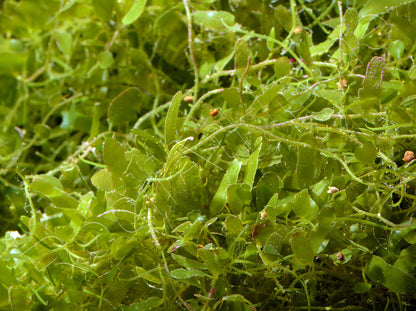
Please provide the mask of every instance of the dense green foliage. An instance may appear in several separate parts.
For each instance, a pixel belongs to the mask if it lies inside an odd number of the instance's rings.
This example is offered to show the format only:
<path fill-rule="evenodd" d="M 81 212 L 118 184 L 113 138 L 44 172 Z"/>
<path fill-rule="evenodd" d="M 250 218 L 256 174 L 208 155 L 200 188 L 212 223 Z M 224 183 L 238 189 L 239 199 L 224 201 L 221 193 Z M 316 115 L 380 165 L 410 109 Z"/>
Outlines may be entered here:
<path fill-rule="evenodd" d="M 416 306 L 416 224 L 412 221 L 416 210 L 416 177 L 414 161 L 402 159 L 406 151 L 416 151 L 415 111 L 416 95 L 416 2 L 411 0 L 278 0 L 147 0 L 1 0 L 0 5 L 0 219 L 0 310 L 381 310 L 413 310 Z"/>

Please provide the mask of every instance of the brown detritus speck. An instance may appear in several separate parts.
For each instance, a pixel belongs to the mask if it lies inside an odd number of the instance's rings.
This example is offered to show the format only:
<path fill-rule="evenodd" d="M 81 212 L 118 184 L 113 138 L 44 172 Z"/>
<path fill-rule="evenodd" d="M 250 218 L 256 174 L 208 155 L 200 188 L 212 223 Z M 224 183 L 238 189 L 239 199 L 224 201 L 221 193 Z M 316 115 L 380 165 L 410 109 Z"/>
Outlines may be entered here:
<path fill-rule="evenodd" d="M 194 101 L 194 96 L 192 96 L 188 95 L 190 96 L 185 96 L 184 99 L 186 102 L 191 103 Z"/>
<path fill-rule="evenodd" d="M 415 159 L 414 152 L 410 151 L 406 151 L 404 155 L 403 160 L 404 161 L 408 163 L 414 160 Z"/>
<path fill-rule="evenodd" d="M 342 252 L 338 252 L 336 256 L 338 261 L 344 261 L 345 259 L 345 257 L 343 253 Z"/>
<path fill-rule="evenodd" d="M 211 117 L 214 117 L 218 115 L 219 114 L 219 110 L 215 108 L 216 109 L 211 110 L 209 113 Z"/>

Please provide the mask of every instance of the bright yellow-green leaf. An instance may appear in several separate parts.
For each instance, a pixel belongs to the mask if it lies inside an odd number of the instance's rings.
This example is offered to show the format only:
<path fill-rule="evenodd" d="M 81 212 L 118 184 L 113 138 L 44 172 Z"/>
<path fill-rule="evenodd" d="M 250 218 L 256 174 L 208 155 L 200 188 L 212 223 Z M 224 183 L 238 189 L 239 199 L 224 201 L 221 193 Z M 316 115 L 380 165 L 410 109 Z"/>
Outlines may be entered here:
<path fill-rule="evenodd" d="M 99 67 L 103 69 L 106 69 L 110 67 L 114 63 L 114 59 L 112 53 L 108 51 L 103 51 L 99 56 Z"/>
<path fill-rule="evenodd" d="M 225 25 L 229 26 L 231 27 L 234 23 L 234 19 L 235 21 L 234 15 L 228 12 L 224 11 L 198 11 L 193 14 L 193 19 L 194 23 L 198 24 L 205 28 L 218 31 L 223 31 L 227 29 Z"/>
<path fill-rule="evenodd" d="M 224 176 L 223 177 L 218 189 L 211 202 L 209 209 L 211 214 L 215 215 L 219 213 L 224 208 L 227 201 L 227 187 L 231 184 L 236 183 L 241 166 L 241 162 L 235 159 L 234 159 L 229 166 Z"/>
<path fill-rule="evenodd" d="M 64 55 L 71 55 L 72 49 L 72 37 L 70 33 L 62 31 L 56 33 L 56 37 L 58 46 Z"/>
<path fill-rule="evenodd" d="M 255 175 L 257 171 L 259 158 L 260 151 L 262 147 L 262 137 L 260 137 L 256 140 L 255 145 L 255 149 L 251 154 L 248 160 L 247 165 L 245 172 L 245 177 L 244 175 L 243 183 L 248 184 L 252 188 L 255 176 Z"/>
<path fill-rule="evenodd" d="M 145 0 L 135 0 L 135 1 L 129 10 L 124 17 L 123 16 L 122 22 L 124 25 L 128 25 L 132 23 L 138 19 L 143 12 L 147 1 Z"/>

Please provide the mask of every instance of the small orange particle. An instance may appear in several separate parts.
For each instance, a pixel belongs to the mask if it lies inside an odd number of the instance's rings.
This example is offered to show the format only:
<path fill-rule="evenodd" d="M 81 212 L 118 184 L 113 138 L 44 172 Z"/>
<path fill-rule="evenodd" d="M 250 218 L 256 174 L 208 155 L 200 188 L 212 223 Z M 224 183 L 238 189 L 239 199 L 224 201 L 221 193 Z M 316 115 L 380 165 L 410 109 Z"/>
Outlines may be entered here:
<path fill-rule="evenodd" d="M 193 96 L 186 96 L 185 95 L 184 100 L 189 103 L 193 102 L 194 98 Z"/>
<path fill-rule="evenodd" d="M 346 80 L 342 78 L 337 82 L 338 88 L 338 90 L 342 90 L 346 87 L 347 87 L 348 84 Z"/>
<path fill-rule="evenodd" d="M 414 160 L 415 159 L 414 152 L 410 151 L 406 151 L 403 158 L 403 161 L 408 162 L 410 162 Z"/>
<path fill-rule="evenodd" d="M 218 115 L 219 114 L 219 110 L 215 108 L 216 109 L 211 110 L 209 113 L 211 117 L 214 117 Z"/>
<path fill-rule="evenodd" d="M 261 219 L 265 219 L 267 216 L 267 212 L 266 211 L 262 211 L 261 213 L 260 211 L 260 217 Z"/>
<path fill-rule="evenodd" d="M 298 26 L 299 27 L 295 27 L 294 31 L 294 35 L 295 33 L 296 35 L 301 33 L 302 32 L 302 28 Z"/>

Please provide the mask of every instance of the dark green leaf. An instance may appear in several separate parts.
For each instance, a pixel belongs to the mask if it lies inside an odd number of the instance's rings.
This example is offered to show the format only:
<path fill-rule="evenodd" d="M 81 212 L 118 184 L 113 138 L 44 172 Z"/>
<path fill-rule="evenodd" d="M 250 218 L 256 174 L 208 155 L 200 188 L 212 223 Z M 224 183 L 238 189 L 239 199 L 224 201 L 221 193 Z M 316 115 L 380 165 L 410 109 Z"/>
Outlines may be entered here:
<path fill-rule="evenodd" d="M 371 19 L 392 9 L 396 7 L 414 2 L 416 0 L 379 0 L 377 1 L 367 0 L 366 4 L 362 7 L 359 13 L 359 17 L 362 18 Z"/>
<path fill-rule="evenodd" d="M 84 132 L 88 132 L 90 129 L 91 124 L 91 120 L 86 117 L 85 115 L 78 111 L 78 110 L 75 104 L 72 104 L 69 109 L 70 110 L 65 110 L 61 112 L 62 117 L 62 121 L 60 125 L 61 130 L 62 129 L 69 130 L 79 130 Z"/>
<path fill-rule="evenodd" d="M 246 184 L 230 184 L 227 188 L 227 201 L 230 209 L 232 213 L 236 214 L 240 213 L 245 205 L 249 205 L 251 200 L 251 191 L 250 187 Z"/>
<path fill-rule="evenodd" d="M 277 23 L 282 27 L 283 27 L 285 31 L 289 33 L 291 30 L 293 26 L 293 22 L 291 13 L 288 8 L 287 8 L 281 4 L 280 4 L 275 8 L 274 15 Z"/>
<path fill-rule="evenodd" d="M 397 260 L 395 262 L 393 266 L 406 272 L 412 274 L 416 265 L 416 244 L 414 244 L 401 251 L 399 256 Z"/>
<path fill-rule="evenodd" d="M 309 239 L 305 237 L 304 233 L 302 232 L 298 232 L 294 234 L 293 233 L 291 240 L 291 246 L 294 253 L 297 259 L 303 264 L 313 264 L 314 252 Z"/>
<path fill-rule="evenodd" d="M 104 20 L 108 20 L 111 18 L 113 9 L 114 8 L 115 0 L 92 0 L 92 4 L 94 7 L 94 9 L 98 16 L 99 16 Z"/>
<path fill-rule="evenodd" d="M 273 196 L 273 195 L 279 191 L 279 182 L 276 174 L 270 173 L 263 175 L 259 181 L 256 186 L 256 204 L 257 208 L 261 210 L 269 201 Z"/>
<path fill-rule="evenodd" d="M 197 260 L 190 259 L 186 257 L 171 253 L 172 258 L 178 263 L 185 268 L 190 269 L 201 269 L 201 262 L 195 261 Z"/>
<path fill-rule="evenodd" d="M 280 251 L 283 243 L 282 242 L 282 236 L 275 232 L 273 232 L 268 238 L 264 244 L 262 252 L 261 257 L 265 264 L 271 264 L 279 259 L 281 259 L 281 256 Z"/>
<path fill-rule="evenodd" d="M 172 100 L 166 117 L 165 124 L 165 141 L 168 146 L 176 140 L 176 136 L 177 124 L 179 108 L 182 98 L 182 92 L 178 91 L 174 96 Z"/>
<path fill-rule="evenodd" d="M 188 227 L 184 235 L 184 239 L 188 240 L 192 240 L 197 239 L 200 234 L 200 233 L 203 228 L 202 220 L 198 219 Z"/>
<path fill-rule="evenodd" d="M 128 163 L 126 159 L 125 152 L 124 148 L 113 138 L 109 138 L 104 142 L 103 151 L 103 155 L 104 161 L 109 171 L 115 177 L 120 177 L 124 171 L 127 167 Z"/>
<path fill-rule="evenodd" d="M 368 292 L 371 288 L 372 287 L 371 284 L 361 282 L 357 282 L 359 283 L 354 284 L 354 292 L 359 294 L 363 294 Z"/>
<path fill-rule="evenodd" d="M 186 279 L 194 277 L 208 277 L 209 275 L 201 271 L 194 269 L 179 269 L 171 271 L 170 275 L 174 278 L 177 279 Z"/>
<path fill-rule="evenodd" d="M 202 182 L 199 172 L 198 167 L 186 157 L 185 157 L 175 161 L 171 169 L 167 173 L 166 177 L 171 176 L 175 176 L 168 180 L 156 183 L 156 204 L 160 210 L 173 215 L 180 215 L 184 216 L 194 210 L 202 210 L 207 204 L 207 194 Z"/>
<path fill-rule="evenodd" d="M 358 14 L 356 9 L 354 8 L 349 8 L 345 11 L 344 18 L 346 29 L 346 31 L 350 32 L 354 32 L 358 24 Z"/>
<path fill-rule="evenodd" d="M 116 126 L 136 119 L 137 113 L 140 109 L 142 96 L 140 90 L 137 88 L 133 87 L 129 88 L 121 93 L 113 99 L 108 108 L 108 119 L 111 124 Z"/>
<path fill-rule="evenodd" d="M 312 45 L 310 33 L 304 29 L 300 28 L 300 33 L 295 33 L 293 37 L 293 41 L 294 41 L 296 45 L 296 49 L 302 61 L 303 61 L 307 64 L 310 64 L 311 60 L 311 45 Z"/>
<path fill-rule="evenodd" d="M 316 211 L 317 210 L 312 207 L 310 197 L 307 189 L 305 189 L 295 194 L 292 205 L 292 210 L 299 216 L 304 217 L 308 219 L 314 216 L 315 216 Z"/>
<path fill-rule="evenodd" d="M 289 75 L 292 69 L 290 61 L 287 57 L 281 57 L 277 59 L 274 65 L 274 72 L 277 80 L 281 78 Z"/>
<path fill-rule="evenodd" d="M 243 39 L 239 39 L 236 43 L 234 48 L 235 52 L 234 67 L 235 68 L 238 79 L 242 78 L 243 74 L 247 67 L 249 63 L 249 51 L 247 42 Z"/>
<path fill-rule="evenodd" d="M 254 101 L 250 106 L 248 110 L 248 111 L 254 115 L 258 112 L 268 107 L 268 106 L 277 96 L 279 91 L 283 88 L 284 84 L 275 83 L 271 83 L 264 92 L 261 93 Z"/>
<path fill-rule="evenodd" d="M 259 249 L 264 246 L 266 242 L 272 233 L 276 231 L 275 229 L 275 225 L 267 219 L 265 220 L 260 218 L 256 223 L 253 229 L 252 236 L 256 244 Z"/>
<path fill-rule="evenodd" d="M 363 83 L 363 87 L 359 90 L 359 95 L 361 99 L 368 98 L 378 97 L 380 93 L 383 79 L 385 64 L 383 57 L 378 57 L 374 56 L 368 64 L 366 74 Z"/>
<path fill-rule="evenodd" d="M 354 152 L 356 159 L 364 163 L 370 164 L 374 163 L 375 160 L 377 155 L 377 151 L 375 147 L 372 143 L 368 142 L 366 142 L 356 148 Z"/>
<path fill-rule="evenodd" d="M 317 142 L 311 134 L 307 133 L 302 136 L 299 140 L 306 143 L 312 147 L 298 147 L 297 157 L 296 170 L 298 178 L 298 181 L 301 187 L 309 186 L 314 183 L 314 178 L 319 175 L 320 171 L 319 163 L 320 164 L 319 158 L 319 154 L 314 148 L 317 144 Z"/>
<path fill-rule="evenodd" d="M 118 248 L 115 250 L 114 255 L 114 259 L 119 260 L 121 260 L 133 252 L 136 247 L 138 246 L 138 242 L 136 240 L 132 240 L 127 242 L 123 239 Z"/>
<path fill-rule="evenodd" d="M 252 306 L 252 303 L 243 296 L 239 294 L 232 294 L 234 295 L 229 295 L 222 298 L 223 301 L 238 302 L 243 304 L 247 304 L 251 306 Z M 253 306 L 252 308 L 254 308 Z"/>
<path fill-rule="evenodd" d="M 141 311 L 150 310 L 159 307 L 163 304 L 163 300 L 162 298 L 154 297 L 150 297 L 143 301 L 132 304 L 129 306 L 125 308 L 123 308 L 123 310 L 128 311 Z"/>
<path fill-rule="evenodd" d="M 394 292 L 400 294 L 409 294 L 413 293 L 416 289 L 416 282 L 414 278 L 410 275 L 403 271 L 387 263 L 380 257 L 374 255 L 372 258 L 365 271 L 367 275 L 372 281 L 380 283 L 388 288 Z"/>
<path fill-rule="evenodd" d="M 202 260 L 209 271 L 214 277 L 215 278 L 222 274 L 224 272 L 220 264 L 219 264 L 217 256 L 211 251 L 207 249 L 203 248 L 201 248 L 197 250 L 197 255 L 198 259 Z"/>
<path fill-rule="evenodd" d="M 224 224 L 227 231 L 229 235 L 235 236 L 239 235 L 241 231 L 243 228 L 241 221 L 237 216 L 229 215 L 225 220 Z"/>
<path fill-rule="evenodd" d="M 51 132 L 51 128 L 49 126 L 42 124 L 36 124 L 34 128 L 34 132 L 37 133 L 35 134 L 42 138 L 48 138 L 50 136 Z"/>

